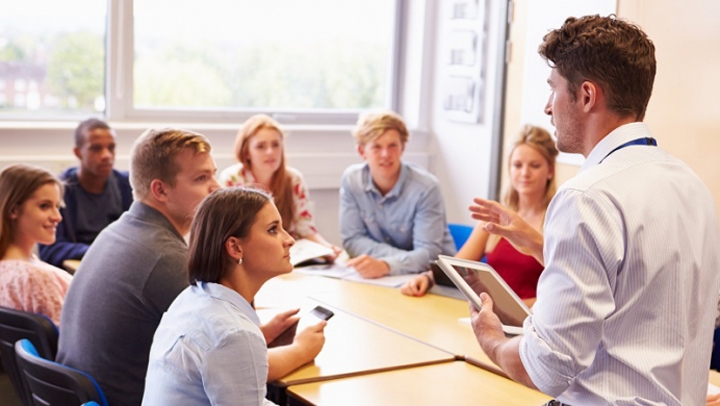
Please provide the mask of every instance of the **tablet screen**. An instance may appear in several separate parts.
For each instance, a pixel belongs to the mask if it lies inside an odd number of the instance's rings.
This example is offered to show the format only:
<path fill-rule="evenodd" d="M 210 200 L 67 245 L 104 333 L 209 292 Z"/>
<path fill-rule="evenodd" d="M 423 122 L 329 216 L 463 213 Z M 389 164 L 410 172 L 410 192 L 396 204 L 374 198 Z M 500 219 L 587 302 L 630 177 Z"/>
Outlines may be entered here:
<path fill-rule="evenodd" d="M 461 276 L 474 292 L 479 295 L 482 291 L 488 293 L 494 302 L 494 312 L 499 318 L 503 325 L 521 327 L 524 320 L 529 314 L 526 307 L 500 278 L 496 273 L 480 265 L 472 267 L 453 264 L 452 267 L 459 276 Z"/>

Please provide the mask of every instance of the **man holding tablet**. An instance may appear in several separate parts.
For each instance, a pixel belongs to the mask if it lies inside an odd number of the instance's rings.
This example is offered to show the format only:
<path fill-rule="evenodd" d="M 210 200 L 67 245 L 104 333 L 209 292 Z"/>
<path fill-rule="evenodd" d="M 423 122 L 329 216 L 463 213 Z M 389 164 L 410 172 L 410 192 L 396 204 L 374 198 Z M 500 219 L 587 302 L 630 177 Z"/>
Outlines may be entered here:
<path fill-rule="evenodd" d="M 602 404 L 637 404 L 694 405 L 705 403 L 709 361 L 720 286 L 720 230 L 716 208 L 708 189 L 689 167 L 658 147 L 643 119 L 652 89 L 656 68 L 653 44 L 639 27 L 611 17 L 568 18 L 560 29 L 549 32 L 538 50 L 552 68 L 548 81 L 551 92 L 545 109 L 556 129 L 558 150 L 570 153 L 581 153 L 587 158 L 578 175 L 563 185 L 548 208 L 543 238 L 516 215 L 491 202 L 477 199 L 473 217 L 488 222 L 486 229 L 511 241 L 516 247 L 546 263 L 538 284 L 538 299 L 523 326 L 523 335 L 507 340 L 493 311 L 493 302 L 487 294 L 481 294 L 482 312 L 471 308 L 473 329 L 485 353 L 515 380 L 553 396 L 562 403 L 577 405 Z"/>

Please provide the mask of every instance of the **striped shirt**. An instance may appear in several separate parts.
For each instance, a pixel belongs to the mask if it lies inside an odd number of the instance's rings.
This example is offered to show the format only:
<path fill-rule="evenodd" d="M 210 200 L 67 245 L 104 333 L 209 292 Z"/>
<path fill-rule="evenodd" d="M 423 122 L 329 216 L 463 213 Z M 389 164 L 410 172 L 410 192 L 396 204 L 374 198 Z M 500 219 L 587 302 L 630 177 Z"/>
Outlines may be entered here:
<path fill-rule="evenodd" d="M 530 377 L 539 389 L 563 402 L 575 405 L 615 404 L 619 405 L 640 404 L 697 405 L 705 403 L 710 355 L 720 280 L 720 229 L 715 205 L 708 189 L 687 166 L 658 147 L 633 145 L 610 152 L 631 140 L 651 136 L 644 123 L 633 123 L 615 129 L 595 146 L 577 176 L 564 184 L 549 206 L 545 226 L 544 256 L 546 267 L 539 280 L 537 301 L 524 326 L 525 333 L 520 345 L 520 358 Z"/>

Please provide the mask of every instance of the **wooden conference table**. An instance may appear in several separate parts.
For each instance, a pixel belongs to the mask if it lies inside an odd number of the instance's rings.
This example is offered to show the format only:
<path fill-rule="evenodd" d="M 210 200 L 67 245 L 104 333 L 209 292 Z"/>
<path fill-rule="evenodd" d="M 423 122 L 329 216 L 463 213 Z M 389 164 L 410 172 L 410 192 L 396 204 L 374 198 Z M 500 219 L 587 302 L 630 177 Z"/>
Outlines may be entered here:
<path fill-rule="evenodd" d="M 313 363 L 304 366 L 273 384 L 287 389 L 287 395 L 304 403 L 333 405 L 338 404 L 435 404 L 443 402 L 454 404 L 478 403 L 487 404 L 496 399 L 502 404 L 541 404 L 551 398 L 498 375 L 499 368 L 490 361 L 477 344 L 470 325 L 458 320 L 469 316 L 467 301 L 433 295 L 417 298 L 401 295 L 398 289 L 293 273 L 272 279 L 265 284 L 254 300 L 260 316 L 290 308 L 299 307 L 306 311 L 319 304 L 333 311 L 335 315 L 327 324 L 325 346 Z"/>

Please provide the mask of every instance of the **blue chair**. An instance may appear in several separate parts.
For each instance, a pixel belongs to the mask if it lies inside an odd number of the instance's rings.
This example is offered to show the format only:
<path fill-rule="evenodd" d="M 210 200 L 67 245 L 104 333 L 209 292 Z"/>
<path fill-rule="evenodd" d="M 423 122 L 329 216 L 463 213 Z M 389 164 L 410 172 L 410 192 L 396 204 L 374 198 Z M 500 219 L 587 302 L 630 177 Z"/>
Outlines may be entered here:
<path fill-rule="evenodd" d="M 50 360 L 40 357 L 32 343 L 26 339 L 22 339 L 15 343 L 15 349 L 18 365 L 31 393 L 33 405 L 74 406 L 93 401 L 102 406 L 108 406 L 104 393 L 94 379 L 86 373 Z"/>
<path fill-rule="evenodd" d="M 461 224 L 452 223 L 448 224 L 450 233 L 453 238 L 457 251 L 463 246 L 469 237 L 474 227 L 466 225 Z"/>
<path fill-rule="evenodd" d="M 28 339 L 37 348 L 40 355 L 48 359 L 54 359 L 57 351 L 58 331 L 55 325 L 50 319 L 43 315 L 8 308 L 0 307 L 0 355 L 3 366 L 15 390 L 23 405 L 29 406 L 33 404 L 29 390 L 16 361 L 15 344 L 20 339 Z"/>

